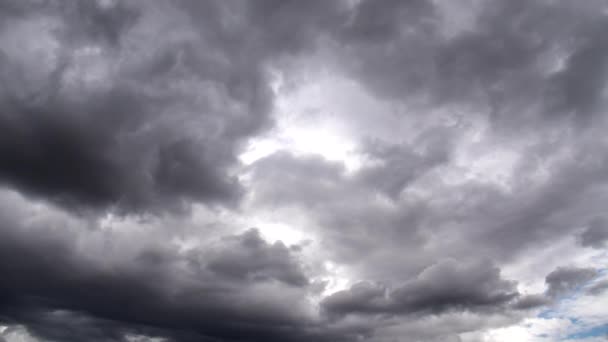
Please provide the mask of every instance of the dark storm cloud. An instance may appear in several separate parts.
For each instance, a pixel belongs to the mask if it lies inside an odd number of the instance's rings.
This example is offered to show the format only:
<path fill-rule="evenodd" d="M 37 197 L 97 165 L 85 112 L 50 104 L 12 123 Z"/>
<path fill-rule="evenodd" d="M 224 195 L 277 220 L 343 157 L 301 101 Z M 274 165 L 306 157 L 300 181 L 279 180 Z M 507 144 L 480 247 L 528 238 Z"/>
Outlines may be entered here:
<path fill-rule="evenodd" d="M 129 53 L 142 54 L 147 51 L 128 51 L 126 37 L 142 19 L 134 14 L 131 25 L 117 25 L 126 14 L 117 9 L 108 10 L 81 2 L 66 2 L 59 4 L 49 4 L 4 24 L 3 31 L 6 40 L 2 42 L 2 95 L 0 124 L 4 132 L 0 141 L 0 149 L 3 156 L 0 166 L 0 177 L 4 183 L 63 205 L 75 207 L 100 207 L 117 206 L 128 210 L 162 205 L 185 198 L 210 201 L 227 200 L 235 197 L 239 191 L 236 182 L 226 175 L 226 168 L 232 161 L 232 150 L 237 138 L 227 136 L 226 127 L 234 126 L 229 117 L 221 118 L 220 109 L 204 103 L 192 113 L 184 113 L 195 108 L 170 108 L 175 101 L 193 101 L 170 92 L 173 83 L 186 81 L 184 73 L 198 57 L 194 51 L 187 51 L 187 42 L 165 42 L 160 46 L 144 46 L 153 56 L 142 56 L 136 68 L 149 70 L 138 76 L 134 67 L 121 65 L 123 55 Z M 118 69 L 117 74 L 100 81 L 104 84 L 98 88 L 83 83 L 70 86 L 70 76 L 78 77 L 79 59 L 79 50 L 92 47 L 102 49 L 103 55 L 90 63 L 108 63 L 110 67 Z M 227 126 L 208 129 L 204 137 L 179 136 L 174 129 L 185 129 L 179 121 L 198 125 L 207 121 L 219 121 Z M 46 65 L 31 57 L 21 57 L 31 51 L 15 51 L 9 39 L 31 41 L 41 45 L 39 53 L 50 59 Z M 212 76 L 197 72 L 191 74 L 196 82 L 223 82 L 231 74 Z M 47 16 L 62 23 L 54 31 L 36 24 Z M 148 94 L 142 88 L 154 84 L 168 88 L 164 95 Z M 252 110 L 250 118 L 261 123 L 265 120 L 264 109 Z M 175 58 L 181 53 L 192 59 L 180 71 Z M 45 44 L 59 44 L 57 51 L 45 50 Z M 241 99 L 228 95 L 224 100 L 239 103 Z M 163 112 L 178 120 L 162 120 Z M 18 29 L 28 25 L 34 26 L 31 31 Z M 37 85 L 27 77 L 38 79 Z M 86 63 L 83 72 L 88 72 Z"/>
<path fill-rule="evenodd" d="M 460 263 L 454 260 L 445 260 L 429 267 L 423 271 L 414 279 L 393 289 L 389 289 L 383 285 L 364 283 L 354 285 L 351 289 L 339 292 L 328 297 L 322 303 L 324 309 L 330 313 L 342 315 L 351 314 L 404 314 L 420 312 L 440 313 L 449 310 L 465 310 L 496 309 L 518 296 L 514 282 L 507 281 L 501 278 L 499 269 L 487 262 L 466 264 Z"/>
<path fill-rule="evenodd" d="M 304 6 L 298 2 L 263 2 L 258 6 L 240 2 L 190 1 L 156 4 L 140 1 L 112 2 L 76 1 L 52 2 L 36 5 L 29 2 L 7 2 L 14 14 L 2 22 L 0 48 L 2 90 L 0 94 L 0 128 L 4 133 L 0 139 L 0 182 L 69 207 L 117 207 L 122 210 L 138 210 L 178 207 L 189 200 L 213 203 L 234 201 L 243 191 L 230 170 L 236 163 L 235 155 L 246 139 L 268 125 L 272 99 L 268 69 L 270 62 L 285 53 L 295 53 L 310 44 L 318 28 L 310 24 L 327 25 L 328 17 L 340 7 L 340 1 L 333 2 L 325 17 L 316 14 L 327 9 L 321 2 Z"/>
<path fill-rule="evenodd" d="M 53 219 L 51 215 L 44 222 L 26 225 L 17 223 L 21 218 L 3 211 L 0 235 L 0 320 L 4 323 L 25 325 L 30 332 L 53 341 L 122 341 L 127 333 L 141 333 L 184 341 L 205 339 L 223 341 L 233 340 L 264 341 L 343 339 L 348 333 L 333 333 L 307 313 L 306 289 L 307 279 L 296 254 L 280 243 L 270 244 L 261 239 L 255 230 L 220 239 L 212 246 L 203 246 L 182 253 L 168 245 L 158 247 L 142 241 L 138 244 L 130 243 L 132 250 L 117 249 L 112 255 L 99 260 L 78 243 L 88 238 L 88 248 L 95 251 L 94 234 L 78 232 L 82 227 L 70 227 L 74 222 Z M 120 243 L 121 236 L 108 236 L 98 242 L 111 238 L 113 244 Z"/>
<path fill-rule="evenodd" d="M 13 1 L 0 1 L 0 184 L 32 199 L 60 205 L 62 210 L 23 200 L 23 213 L 10 199 L 0 202 L 0 323 L 24 327 L 36 336 L 54 341 L 127 341 L 127 334 L 157 336 L 177 341 L 395 341 L 403 337 L 421 341 L 459 340 L 457 334 L 515 323 L 524 315 L 589 282 L 597 273 L 592 268 L 559 268 L 547 275 L 545 295 L 523 295 L 499 270 L 518 271 L 517 267 L 568 238 L 577 237 L 582 246 L 601 249 L 607 241 L 606 223 L 598 218 L 605 211 L 608 162 L 604 108 L 608 49 L 604 1 L 573 2 L 540 0 L 440 1 L 298 1 Z M 389 102 L 405 110 L 378 114 L 355 107 L 352 120 L 391 116 L 405 132 L 374 136 L 382 127 L 363 132 L 354 141 L 363 164 L 357 169 L 316 156 L 278 152 L 245 168 L 236 158 L 248 140 L 272 125 L 274 70 L 289 79 L 290 67 L 310 58 L 312 67 L 328 67 L 330 74 L 359 84 L 380 102 Z M 251 214 L 292 214 L 305 223 L 296 228 L 317 242 L 318 265 L 329 259 L 357 285 L 322 298 L 326 280 L 304 261 L 303 247 L 266 242 L 256 228 L 237 234 L 231 231 L 178 229 L 166 218 L 150 218 L 169 232 L 101 229 L 100 216 L 72 217 L 71 209 L 121 213 L 175 211 L 195 202 L 221 206 L 218 220 L 243 214 L 231 206 L 244 196 Z M 495 168 L 513 176 L 502 183 L 478 176 Z M 586 289 L 590 295 L 603 292 L 606 284 L 599 282 Z M 516 156 L 511 164 L 500 154 L 504 149 Z"/>
<path fill-rule="evenodd" d="M 554 297 L 565 294 L 576 289 L 578 287 L 592 279 L 597 275 L 597 270 L 590 268 L 563 267 L 559 267 L 546 276 L 545 282 L 548 285 L 547 294 Z"/>

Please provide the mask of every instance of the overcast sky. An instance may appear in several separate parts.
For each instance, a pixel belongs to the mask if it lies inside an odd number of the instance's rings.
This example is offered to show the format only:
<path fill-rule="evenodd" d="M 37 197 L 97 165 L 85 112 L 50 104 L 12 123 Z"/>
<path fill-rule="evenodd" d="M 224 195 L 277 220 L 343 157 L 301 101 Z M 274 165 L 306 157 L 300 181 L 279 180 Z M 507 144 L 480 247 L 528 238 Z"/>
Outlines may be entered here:
<path fill-rule="evenodd" d="M 505 342 L 606 341 L 608 326 L 608 2 L 601 0 L 0 0 L 0 342 Z"/>

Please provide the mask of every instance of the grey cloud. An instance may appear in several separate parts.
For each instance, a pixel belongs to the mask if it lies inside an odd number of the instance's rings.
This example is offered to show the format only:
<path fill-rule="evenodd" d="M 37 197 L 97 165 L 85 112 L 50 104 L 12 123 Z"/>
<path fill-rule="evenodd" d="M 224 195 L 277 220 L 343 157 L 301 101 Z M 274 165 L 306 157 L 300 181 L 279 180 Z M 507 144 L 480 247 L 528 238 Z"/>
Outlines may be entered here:
<path fill-rule="evenodd" d="M 435 131 L 427 132 L 417 139 L 410 145 L 389 144 L 376 139 L 367 142 L 362 149 L 363 154 L 367 157 L 380 164 L 364 168 L 358 174 L 362 181 L 392 199 L 396 200 L 409 183 L 419 178 L 428 172 L 448 161 L 450 150 L 448 146 L 449 132 Z"/>
<path fill-rule="evenodd" d="M 404 314 L 420 312 L 440 313 L 449 310 L 468 310 L 495 309 L 517 297 L 518 293 L 515 288 L 515 284 L 501 278 L 499 269 L 486 262 L 481 263 L 461 264 L 454 260 L 445 260 L 427 268 L 414 279 L 393 289 L 389 289 L 381 285 L 361 284 L 353 286 L 351 289 L 339 292 L 330 296 L 323 301 L 323 307 L 330 313 L 342 315 L 351 313 L 370 314 Z"/>
<path fill-rule="evenodd" d="M 430 210 L 435 216 L 439 227 L 434 229 L 435 235 L 439 231 L 443 231 L 445 241 L 439 241 L 440 245 L 450 250 L 457 255 L 470 253 L 470 242 L 476 246 L 476 251 L 500 260 L 510 260 L 539 246 L 545 246 L 563 236 L 574 235 L 581 221 L 602 212 L 600 204 L 607 195 L 602 191 L 595 191 L 595 184 L 605 183 L 606 157 L 599 146 L 573 143 L 563 148 L 572 148 L 578 151 L 575 157 L 562 159 L 548 168 L 550 175 L 544 182 L 538 182 L 532 177 L 543 167 L 547 167 L 544 161 L 548 156 L 537 155 L 536 148 L 544 148 L 551 142 L 541 139 L 539 144 L 521 153 L 521 161 L 513 171 L 513 181 L 509 186 L 509 191 L 504 191 L 493 184 L 474 181 L 454 186 L 449 186 L 434 199 L 442 205 L 435 206 Z M 530 162 L 536 158 L 542 160 L 538 166 L 531 167 Z M 595 133 L 590 135 L 590 141 L 594 141 Z"/>
<path fill-rule="evenodd" d="M 214 87 L 232 77 L 229 73 L 212 76 L 194 71 L 192 63 L 200 59 L 196 51 L 187 50 L 187 41 L 172 40 L 169 31 L 163 44 L 154 45 L 148 36 L 140 38 L 142 46 L 128 46 L 136 33 L 156 35 L 155 27 L 147 27 L 153 18 L 146 18 L 145 8 L 138 8 L 142 13 L 134 17 L 132 27 L 116 25 L 123 13 L 117 9 L 104 9 L 91 3 L 68 2 L 60 4 L 49 4 L 20 18 L 16 18 L 3 26 L 2 57 L 3 61 L 2 76 L 3 81 L 1 126 L 7 133 L 1 138 L 0 147 L 5 158 L 0 166 L 0 175 L 4 183 L 69 207 L 117 207 L 127 210 L 138 210 L 148 207 L 159 207 L 186 199 L 209 201 L 228 201 L 236 197 L 239 191 L 236 182 L 226 175 L 226 168 L 234 161 L 232 154 L 239 137 L 228 136 L 228 128 L 238 124 L 229 117 L 226 109 L 214 108 L 211 101 L 226 101 L 235 105 L 243 100 L 228 93 L 213 95 Z M 46 64 L 35 65 L 36 60 L 30 57 L 24 58 L 15 47 L 15 40 L 40 41 L 36 51 L 49 60 Z M 202 87 L 206 81 L 215 85 L 208 89 L 207 100 L 201 102 L 190 96 L 170 91 L 181 82 L 192 87 Z M 262 124 L 266 120 L 265 109 L 251 107 L 250 118 Z M 200 138 L 186 133 L 184 123 L 201 128 Z M 193 60 L 180 65 L 176 58 L 180 53 Z M 149 67 L 163 59 L 169 63 L 162 69 Z M 101 72 L 99 80 L 87 80 L 88 73 Z M 113 40 L 112 44 L 97 41 L 97 34 Z M 168 89 L 163 95 L 153 93 L 155 87 Z M 141 57 L 139 63 L 131 65 L 129 59 Z M 135 75 L 140 68 L 148 69 L 147 74 Z M 45 20 L 55 24 L 56 28 L 45 27 Z M 172 120 L 163 120 L 164 114 L 171 113 Z M 245 129 L 242 136 L 252 133 L 253 129 Z M 34 85 L 31 78 L 43 80 Z M 269 102 L 260 95 L 258 102 Z M 22 76 L 16 75 L 15 70 L 22 70 Z M 178 100 L 183 108 L 174 106 Z"/>
<path fill-rule="evenodd" d="M 588 247 L 597 248 L 601 248 L 605 245 L 608 240 L 608 224 L 605 219 L 601 218 L 595 218 L 589 222 L 588 226 L 580 236 L 580 242 L 583 246 Z"/>
<path fill-rule="evenodd" d="M 178 341 L 200 340 L 225 341 L 243 339 L 272 341 L 277 340 L 343 339 L 348 333 L 333 332 L 307 312 L 306 287 L 307 280 L 296 260 L 297 256 L 280 244 L 268 244 L 254 231 L 218 240 L 215 246 L 202 245 L 195 250 L 180 252 L 175 246 L 155 247 L 145 238 L 136 244 L 127 236 L 109 236 L 97 241 L 95 231 L 81 231 L 83 222 L 51 217 L 31 224 L 16 223 L 22 219 L 17 214 L 3 211 L 0 236 L 0 272 L 3 280 L 0 286 L 0 321 L 25 325 L 29 331 L 51 341 L 89 340 L 123 341 L 125 334 L 141 332 Z M 98 260 L 93 254 L 109 237 L 116 248 L 112 255 Z M 91 253 L 86 255 L 78 242 L 84 240 Z M 120 249 L 123 244 L 130 245 L 130 250 Z"/>
<path fill-rule="evenodd" d="M 46 3 L 35 6 L 33 2 L 6 4 L 21 14 L 9 17 L 2 25 L 0 48 L 2 90 L 0 98 L 0 127 L 5 132 L 0 141 L 0 149 L 4 157 L 0 167 L 0 181 L 37 197 L 48 199 L 63 206 L 83 208 L 116 208 L 126 211 L 179 207 L 193 201 L 209 203 L 234 203 L 243 191 L 231 171 L 237 163 L 236 154 L 247 139 L 272 123 L 269 114 L 273 101 L 268 70 L 272 61 L 286 54 L 301 51 L 314 36 L 308 24 L 324 6 L 302 6 L 296 2 L 276 4 L 268 0 L 259 7 L 237 2 L 198 2 L 184 1 L 154 5 L 147 2 L 95 2 L 67 1 Z M 303 22 L 288 31 L 290 36 L 280 37 L 283 26 L 295 24 L 290 18 L 300 18 Z M 219 18 L 235 16 L 234 24 L 228 26 Z M 17 47 L 20 41 L 32 42 L 23 49 Z M 301 16 L 300 9 L 309 9 L 309 16 Z M 337 12 L 340 2 L 334 2 L 336 9 L 327 14 Z"/>
<path fill-rule="evenodd" d="M 284 205 L 301 205 L 312 208 L 316 208 L 327 200 L 339 199 L 351 189 L 341 186 L 345 169 L 343 164 L 329 162 L 318 156 L 307 156 L 299 158 L 289 153 L 279 152 L 256 162 L 253 166 L 253 178 L 260 184 L 254 195 L 262 202 L 266 202 L 271 205 L 277 204 Z M 273 186 L 279 179 L 282 186 L 277 187 Z"/>
<path fill-rule="evenodd" d="M 567 57 L 564 68 L 551 78 L 552 101 L 554 106 L 549 109 L 569 114 L 574 113 L 580 116 L 595 115 L 602 100 L 602 89 L 606 86 L 605 78 L 608 71 L 606 61 L 608 54 L 608 42 L 602 33 L 608 26 L 608 21 L 595 19 L 583 29 L 578 38 L 581 42 L 577 42 L 575 51 Z"/>
<path fill-rule="evenodd" d="M 499 268 L 487 262 L 465 264 L 461 264 L 454 260 L 447 260 L 438 263 L 424 270 L 415 281 L 399 288 L 395 291 L 394 296 L 398 302 L 416 310 L 431 308 L 431 311 L 439 311 L 451 308 L 470 308 L 499 305 L 508 301 L 516 296 L 515 283 L 502 279 Z"/>
<path fill-rule="evenodd" d="M 389 151 L 397 152 L 385 156 L 375 153 L 380 162 L 396 161 L 393 165 L 384 167 L 384 174 L 366 178 L 377 166 L 365 167 L 348 175 L 339 163 L 324 161 L 319 158 L 290 156 L 286 154 L 278 154 L 261 160 L 254 165 L 253 182 L 256 203 L 269 208 L 298 208 L 323 229 L 319 231 L 320 237 L 331 248 L 332 258 L 357 267 L 357 271 L 374 278 L 412 276 L 437 256 L 466 257 L 471 255 L 471 243 L 475 245 L 475 251 L 498 260 L 512 260 L 534 246 L 547 244 L 565 234 L 574 234 L 581 220 L 602 211 L 606 193 L 595 190 L 594 184 L 605 182 L 607 159 L 599 146 L 571 145 L 580 152 L 578 157 L 564 159 L 550 168 L 551 176 L 541 184 L 530 178 L 538 171 L 527 163 L 526 155 L 539 153 L 533 148 L 545 148 L 545 140 L 524 152 L 522 161 L 513 171 L 517 176 L 510 191 L 506 192 L 494 185 L 472 180 L 462 184 L 450 185 L 433 176 L 421 182 L 420 176 L 415 176 L 409 181 L 418 187 L 428 187 L 429 195 L 422 198 L 409 194 L 389 205 L 377 200 L 375 193 L 390 189 L 382 186 L 391 180 L 390 175 L 407 177 L 409 172 L 419 166 L 416 162 L 408 169 L 408 162 L 397 157 L 411 153 L 412 146 L 393 146 Z M 409 260 L 399 260 L 393 257 L 405 249 L 411 251 Z M 428 154 L 425 159 L 442 161 L 442 153 Z M 281 186 L 275 186 L 277 179 L 281 179 Z M 592 142 L 595 133 L 590 136 Z"/>
<path fill-rule="evenodd" d="M 579 286 L 594 278 L 597 274 L 597 270 L 590 268 L 564 267 L 559 267 L 546 276 L 545 281 L 548 286 L 547 293 L 553 297 L 566 294 L 571 291 L 575 290 Z"/>
<path fill-rule="evenodd" d="M 441 15 L 441 4 L 427 1 L 398 2 L 377 4 L 372 1 L 363 1 L 356 9 L 355 19 L 345 31 L 380 32 L 382 40 L 363 35 L 355 35 L 355 39 L 348 41 L 347 47 L 360 67 L 366 84 L 380 88 L 379 94 L 403 97 L 414 95 L 431 96 L 439 100 L 491 104 L 494 115 L 502 113 L 500 122 L 505 123 L 526 112 L 524 106 L 531 106 L 541 100 L 541 116 L 558 113 L 574 113 L 583 117 L 593 113 L 599 99 L 604 77 L 603 73 L 605 48 L 601 32 L 606 23 L 597 13 L 598 1 L 576 7 L 566 3 L 539 1 L 493 1 L 466 5 L 453 9 L 472 13 L 466 28 L 452 27 L 454 36 L 447 39 L 443 30 L 448 24 Z M 541 69 L 554 59 L 566 56 L 565 67 L 553 75 Z M 381 55 L 371 54 L 372 49 L 387 51 Z M 551 50 L 559 56 L 550 56 Z"/>
<path fill-rule="evenodd" d="M 21 319 L 27 322 L 27 328 L 21 326 L 13 327 L 12 331 L 9 335 L 13 338 L 10 340 L 19 340 L 36 342 L 39 341 L 78 341 L 85 337 L 87 341 L 98 342 L 104 341 L 113 342 L 127 342 L 126 335 L 135 333 L 137 329 L 132 329 L 108 320 L 92 319 L 81 314 L 67 311 L 40 311 L 36 312 L 21 313 Z M 70 325 L 70 329 L 64 328 L 68 321 Z M 142 329 L 152 333 L 154 329 Z"/>
<path fill-rule="evenodd" d="M 385 342 L 394 341 L 395 336 L 404 336 L 406 341 L 431 342 L 450 341 L 482 341 L 473 337 L 476 335 L 483 335 L 473 333 L 477 331 L 508 326 L 517 322 L 521 316 L 510 313 L 506 314 L 486 312 L 450 312 L 439 315 L 411 316 L 406 319 L 389 320 L 389 324 L 385 325 L 385 328 L 379 331 L 371 340 L 375 342 Z"/>
<path fill-rule="evenodd" d="M 434 75 L 434 71 L 428 61 L 432 54 L 435 43 L 434 39 L 434 6 L 428 1 L 389 1 L 382 3 L 366 0 L 361 2 L 352 9 L 351 17 L 336 35 L 336 39 L 344 49 L 345 56 L 342 60 L 343 65 L 351 72 L 359 73 L 363 78 L 364 84 L 369 85 L 381 96 L 392 96 L 405 97 L 416 91 L 416 85 L 426 85 Z"/>
<path fill-rule="evenodd" d="M 415 256 L 405 262 L 393 256 L 405 247 L 414 250 L 426 241 L 420 228 L 427 218 L 427 205 L 421 201 L 407 201 L 402 205 L 388 206 L 381 200 L 376 200 L 376 193 L 383 193 L 387 188 L 378 188 L 376 180 L 370 177 L 371 173 L 383 170 L 371 168 L 349 176 L 342 164 L 328 161 L 312 156 L 304 156 L 300 157 L 285 153 L 279 153 L 258 161 L 253 167 L 253 189 L 255 203 L 261 210 L 272 210 L 289 208 L 302 210 L 312 222 L 312 226 L 320 226 L 319 239 L 321 244 L 329 247 L 327 251 L 330 259 L 343 263 L 361 266 L 362 278 L 381 279 L 388 275 L 399 278 L 407 278 L 417 273 L 428 261 L 419 259 Z M 397 155 L 408 155 L 407 147 L 393 147 Z M 375 262 L 382 264 L 384 267 L 374 267 Z M 278 180 L 281 186 L 276 186 Z M 391 169 L 385 168 L 386 173 Z"/>
<path fill-rule="evenodd" d="M 418 341 L 458 340 L 457 334 L 510 324 L 592 279 L 594 269 L 560 267 L 546 276 L 546 294 L 523 295 L 499 271 L 559 245 L 554 243 L 577 235 L 582 246 L 600 249 L 606 244 L 605 223 L 599 218 L 605 211 L 608 162 L 603 108 L 606 74 L 605 4 L 599 0 L 572 3 L 540 0 L 440 1 L 273 1 L 11 1 L 0 1 L 0 184 L 27 197 L 28 209 L 18 215 L 12 200 L 0 202 L 0 323 L 23 325 L 36 336 L 55 341 L 125 341 L 127 333 L 163 337 L 176 341 L 392 341 L 409 338 Z M 248 166 L 240 165 L 236 157 L 248 141 L 273 125 L 272 72 L 298 73 L 298 62 L 359 84 L 387 113 L 359 111 L 343 120 L 360 120 L 356 154 L 365 160 L 357 171 L 322 157 L 278 152 Z M 369 280 L 320 300 L 325 274 L 303 261 L 307 249 L 266 242 L 255 228 L 240 234 L 217 227 L 222 219 L 269 213 L 290 223 L 303 217 L 299 230 L 313 238 L 320 265 L 326 258 L 345 270 L 348 278 Z M 197 229 L 186 230 L 161 215 L 149 218 L 162 228 L 141 232 L 145 227 L 104 230 L 99 222 L 108 209 L 123 214 L 173 211 L 188 208 L 200 202 L 218 222 L 189 222 Z M 511 174 L 503 184 L 476 177 L 478 172 L 493 171 Z M 198 240 L 198 248 L 181 248 L 173 240 Z M 602 293 L 605 283 L 599 282 L 584 288 L 590 294 Z M 516 155 L 515 161 L 503 160 L 503 149 Z M 91 214 L 79 218 L 70 216 L 73 209 Z M 366 132 L 365 122 L 382 121 Z M 35 207 L 55 213 L 46 218 Z M 318 317 L 316 299 L 324 316 Z"/>
<path fill-rule="evenodd" d="M 244 281 L 271 279 L 276 279 L 290 285 L 297 286 L 304 286 L 308 284 L 308 279 L 298 263 L 291 255 L 292 251 L 279 241 L 271 245 L 264 241 L 257 230 L 252 229 L 238 236 L 227 238 L 221 248 L 208 256 L 208 268 L 218 274 L 239 282 Z"/>
<path fill-rule="evenodd" d="M 390 311 L 391 302 L 388 297 L 389 293 L 388 288 L 384 285 L 365 282 L 361 282 L 353 285 L 350 289 L 341 291 L 326 298 L 323 302 L 323 308 L 333 314 L 342 314 L 357 313 L 372 314 L 386 312 Z"/>
<path fill-rule="evenodd" d="M 550 299 L 544 295 L 540 294 L 535 294 L 531 295 L 527 295 L 521 296 L 513 303 L 513 308 L 520 310 L 525 310 L 537 308 L 550 304 Z"/>
<path fill-rule="evenodd" d="M 605 292 L 604 291 L 608 290 L 608 280 L 604 280 L 594 284 L 586 290 L 588 294 L 596 296 L 601 294 Z"/>

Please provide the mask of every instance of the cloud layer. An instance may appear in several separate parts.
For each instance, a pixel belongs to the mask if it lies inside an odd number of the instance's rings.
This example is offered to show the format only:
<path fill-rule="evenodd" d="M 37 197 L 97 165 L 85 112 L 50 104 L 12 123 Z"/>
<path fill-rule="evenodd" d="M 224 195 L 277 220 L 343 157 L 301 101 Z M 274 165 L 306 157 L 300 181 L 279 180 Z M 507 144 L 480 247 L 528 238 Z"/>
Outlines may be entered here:
<path fill-rule="evenodd" d="M 8 0 L 0 2 L 0 317 L 0 341 L 251 341 L 491 342 L 514 341 L 553 341 L 587 335 L 608 323 L 607 248 L 608 154 L 606 99 L 608 6 L 599 0 L 576 3 L 548 0 L 262 1 Z"/>

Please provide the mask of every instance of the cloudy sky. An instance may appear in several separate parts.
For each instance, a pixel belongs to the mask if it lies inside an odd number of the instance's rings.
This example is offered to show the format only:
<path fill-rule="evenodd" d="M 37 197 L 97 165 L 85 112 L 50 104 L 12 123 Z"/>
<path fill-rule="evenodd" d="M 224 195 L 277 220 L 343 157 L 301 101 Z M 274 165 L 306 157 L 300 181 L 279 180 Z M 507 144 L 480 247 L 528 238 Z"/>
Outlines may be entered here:
<path fill-rule="evenodd" d="M 0 0 L 0 342 L 507 342 L 604 341 L 608 334 L 608 31 L 608 2 L 601 0 Z"/>

